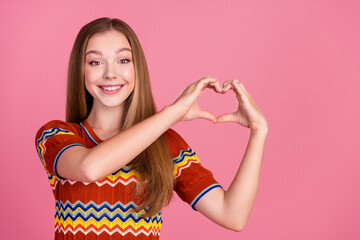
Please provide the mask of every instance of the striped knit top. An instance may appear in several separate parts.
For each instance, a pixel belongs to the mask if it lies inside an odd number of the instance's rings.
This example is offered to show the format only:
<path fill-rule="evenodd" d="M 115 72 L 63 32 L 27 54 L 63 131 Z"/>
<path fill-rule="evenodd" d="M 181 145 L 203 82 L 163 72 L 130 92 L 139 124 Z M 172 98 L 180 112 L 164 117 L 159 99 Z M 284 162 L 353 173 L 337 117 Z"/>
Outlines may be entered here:
<path fill-rule="evenodd" d="M 151 217 L 142 217 L 145 210 L 135 211 L 140 203 L 133 195 L 138 175 L 131 165 L 127 165 L 101 180 L 91 183 L 70 180 L 62 178 L 57 172 L 57 162 L 63 151 L 74 146 L 82 146 L 90 149 L 103 141 L 96 136 L 86 120 L 79 124 L 63 122 L 55 119 L 41 127 L 36 136 L 36 146 L 38 154 L 45 169 L 55 198 L 55 239 L 99 240 L 118 239 L 159 239 L 160 230 L 163 221 L 160 212 Z M 181 199 L 194 207 L 198 200 L 210 190 L 220 186 L 213 177 L 212 173 L 203 167 L 195 153 L 175 131 L 170 129 L 165 134 L 173 160 L 173 174 L 176 179 L 174 189 Z"/>

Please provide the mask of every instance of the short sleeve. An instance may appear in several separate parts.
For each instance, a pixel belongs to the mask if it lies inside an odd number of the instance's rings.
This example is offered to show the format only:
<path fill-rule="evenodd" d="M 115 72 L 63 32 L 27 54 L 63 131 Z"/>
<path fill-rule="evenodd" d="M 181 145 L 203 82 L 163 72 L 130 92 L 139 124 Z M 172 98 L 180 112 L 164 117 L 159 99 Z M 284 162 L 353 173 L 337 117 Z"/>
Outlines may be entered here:
<path fill-rule="evenodd" d="M 173 130 L 169 129 L 165 134 L 170 150 L 170 152 L 173 158 L 173 174 L 175 178 L 175 185 L 174 189 L 180 198 L 184 201 L 190 204 L 193 209 L 196 210 L 194 207 L 197 202 L 208 192 L 214 188 L 221 187 L 218 183 L 214 178 L 212 173 L 207 169 L 202 166 L 200 161 L 195 152 L 192 150 L 181 136 Z"/>
<path fill-rule="evenodd" d="M 84 146 L 83 140 L 79 134 L 78 130 L 72 126 L 75 124 L 65 122 L 63 121 L 55 120 L 51 121 L 40 128 L 36 135 L 35 143 L 37 151 L 42 163 L 46 169 L 47 173 L 57 177 L 63 179 L 62 177 L 58 175 L 56 168 L 58 160 L 62 153 L 67 149 L 74 146 Z"/>

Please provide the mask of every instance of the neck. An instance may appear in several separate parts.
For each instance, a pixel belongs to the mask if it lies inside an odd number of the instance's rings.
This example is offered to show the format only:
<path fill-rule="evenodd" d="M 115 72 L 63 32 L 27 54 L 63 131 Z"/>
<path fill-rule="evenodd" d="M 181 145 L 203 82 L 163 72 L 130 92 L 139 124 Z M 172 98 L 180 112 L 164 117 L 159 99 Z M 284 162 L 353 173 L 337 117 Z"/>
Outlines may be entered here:
<path fill-rule="evenodd" d="M 94 131 L 107 132 L 114 132 L 118 133 L 120 130 L 120 125 L 123 112 L 123 107 L 119 108 L 97 108 L 93 106 L 89 115 L 87 119 L 88 124 L 91 126 Z"/>

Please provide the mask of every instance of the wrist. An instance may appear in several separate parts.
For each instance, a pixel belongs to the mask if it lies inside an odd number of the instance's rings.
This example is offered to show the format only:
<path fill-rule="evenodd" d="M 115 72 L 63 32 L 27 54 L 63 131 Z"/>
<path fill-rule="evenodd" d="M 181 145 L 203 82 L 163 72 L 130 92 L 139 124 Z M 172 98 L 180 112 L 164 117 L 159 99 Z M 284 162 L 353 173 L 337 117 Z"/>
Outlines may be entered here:
<path fill-rule="evenodd" d="M 177 111 L 176 110 L 174 105 L 172 104 L 173 105 L 168 105 L 163 108 L 160 112 L 165 115 L 166 119 L 170 121 L 171 126 L 176 124 L 177 123 L 181 121 L 181 119 Z"/>
<path fill-rule="evenodd" d="M 265 135 L 266 136 L 268 132 L 268 127 L 266 123 L 265 125 L 257 127 L 256 129 L 251 129 L 251 134 L 261 135 Z"/>

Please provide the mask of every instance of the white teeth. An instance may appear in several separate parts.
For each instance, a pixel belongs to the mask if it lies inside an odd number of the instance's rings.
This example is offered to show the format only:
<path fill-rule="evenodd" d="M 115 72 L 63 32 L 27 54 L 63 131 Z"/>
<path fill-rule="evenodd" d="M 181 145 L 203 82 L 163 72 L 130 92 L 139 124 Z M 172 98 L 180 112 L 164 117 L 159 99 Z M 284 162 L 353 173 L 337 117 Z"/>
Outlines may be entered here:
<path fill-rule="evenodd" d="M 122 87 L 120 86 L 115 86 L 117 87 L 113 86 L 115 87 L 101 87 L 105 90 L 110 91 L 116 90 Z"/>

